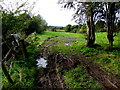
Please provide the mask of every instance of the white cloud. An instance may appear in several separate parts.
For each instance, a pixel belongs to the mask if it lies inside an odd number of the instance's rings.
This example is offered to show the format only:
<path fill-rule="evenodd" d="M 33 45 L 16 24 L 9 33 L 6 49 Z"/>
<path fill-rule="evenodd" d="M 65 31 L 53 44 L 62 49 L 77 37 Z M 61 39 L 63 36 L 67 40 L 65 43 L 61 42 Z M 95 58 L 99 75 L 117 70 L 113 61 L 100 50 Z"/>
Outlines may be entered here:
<path fill-rule="evenodd" d="M 73 22 L 75 21 L 71 21 L 73 13 L 75 13 L 71 10 L 64 10 L 60 7 L 61 6 L 57 4 L 58 0 L 39 0 L 37 4 L 36 5 L 36 6 L 33 11 L 34 13 L 38 14 L 38 13 L 47 21 L 48 25 L 63 26 L 67 25 L 68 24 L 77 24 Z"/>
<path fill-rule="evenodd" d="M 71 10 L 69 10 L 61 8 L 61 5 L 57 4 L 58 0 L 29 0 L 28 1 L 27 5 L 27 6 L 23 8 L 28 8 L 30 10 L 31 10 L 31 9 L 33 6 L 33 2 L 36 1 L 37 1 L 37 2 L 33 10 L 31 11 L 30 12 L 30 13 L 33 12 L 32 13 L 37 15 L 38 14 L 39 14 L 45 19 L 48 24 L 48 25 L 59 26 L 64 26 L 68 24 L 77 24 L 73 21 L 71 21 L 72 19 L 72 15 L 75 13 Z M 4 0 L 4 3 L 7 5 L 3 5 L 4 9 L 9 9 L 7 8 L 12 9 L 9 11 L 14 11 L 18 8 L 16 7 L 19 6 L 26 1 L 27 1 L 27 0 Z"/>

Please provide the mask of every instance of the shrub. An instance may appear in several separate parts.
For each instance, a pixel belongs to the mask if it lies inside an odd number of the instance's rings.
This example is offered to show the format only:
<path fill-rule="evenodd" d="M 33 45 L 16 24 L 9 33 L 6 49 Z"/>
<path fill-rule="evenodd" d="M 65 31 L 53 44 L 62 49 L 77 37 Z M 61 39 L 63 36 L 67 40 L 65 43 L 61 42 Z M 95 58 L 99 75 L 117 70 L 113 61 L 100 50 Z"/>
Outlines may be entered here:
<path fill-rule="evenodd" d="M 87 28 L 85 23 L 84 26 L 83 24 L 80 30 L 80 33 L 86 33 L 87 32 Z"/>
<path fill-rule="evenodd" d="M 96 32 L 106 32 L 106 27 L 105 29 L 106 24 L 105 21 L 99 20 L 101 21 L 97 21 L 97 23 L 95 25 Z"/>
<path fill-rule="evenodd" d="M 65 28 L 65 32 L 71 32 L 72 28 L 71 30 L 71 25 L 69 23 Z"/>

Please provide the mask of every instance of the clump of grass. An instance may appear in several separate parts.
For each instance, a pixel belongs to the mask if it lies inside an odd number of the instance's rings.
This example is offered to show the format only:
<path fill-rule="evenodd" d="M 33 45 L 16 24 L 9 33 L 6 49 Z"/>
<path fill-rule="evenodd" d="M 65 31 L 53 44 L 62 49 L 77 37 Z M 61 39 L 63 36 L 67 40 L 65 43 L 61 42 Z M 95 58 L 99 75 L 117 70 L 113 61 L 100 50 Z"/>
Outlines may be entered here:
<path fill-rule="evenodd" d="M 82 67 L 77 67 L 69 71 L 66 71 L 65 73 L 65 77 L 64 75 L 65 79 L 65 83 L 68 85 L 66 86 L 70 88 L 74 88 L 89 89 L 97 89 L 101 86 L 100 85 L 92 80 L 87 74 L 86 70 Z"/>

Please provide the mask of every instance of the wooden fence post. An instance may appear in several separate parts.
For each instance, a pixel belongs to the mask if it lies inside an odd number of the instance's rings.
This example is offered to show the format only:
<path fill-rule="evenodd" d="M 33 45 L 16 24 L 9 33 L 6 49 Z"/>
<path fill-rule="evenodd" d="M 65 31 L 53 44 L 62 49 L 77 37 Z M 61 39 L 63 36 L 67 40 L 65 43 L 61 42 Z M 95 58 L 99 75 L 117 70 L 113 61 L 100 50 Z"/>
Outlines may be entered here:
<path fill-rule="evenodd" d="M 6 68 L 3 62 L 2 63 L 2 69 L 4 73 L 4 74 L 6 77 L 9 83 L 14 84 Z"/>
<path fill-rule="evenodd" d="M 24 40 L 19 40 L 19 44 L 22 51 L 23 56 L 26 58 L 28 58 L 28 54 L 26 48 L 26 46 Z"/>

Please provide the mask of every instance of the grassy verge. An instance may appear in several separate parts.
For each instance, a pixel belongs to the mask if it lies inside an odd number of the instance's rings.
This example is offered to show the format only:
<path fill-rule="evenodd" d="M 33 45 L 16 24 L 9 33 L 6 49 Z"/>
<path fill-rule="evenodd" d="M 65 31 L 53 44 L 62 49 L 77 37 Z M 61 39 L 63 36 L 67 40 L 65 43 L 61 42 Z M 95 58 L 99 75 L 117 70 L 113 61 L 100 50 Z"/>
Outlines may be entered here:
<path fill-rule="evenodd" d="M 21 88 L 19 89 L 24 88 L 34 88 L 36 87 L 35 83 L 36 85 L 36 76 L 35 76 L 37 71 L 36 70 L 36 63 L 35 58 L 37 51 L 36 47 L 35 47 L 32 45 L 28 45 L 27 47 L 28 55 L 29 53 L 28 57 L 29 55 L 28 59 L 25 59 L 21 54 L 17 60 L 11 59 L 9 61 L 5 62 L 7 70 L 9 73 L 14 83 L 13 85 L 9 83 L 5 76 L 4 77 L 4 73 L 3 72 L 2 82 L 4 86 L 4 88 Z"/>

